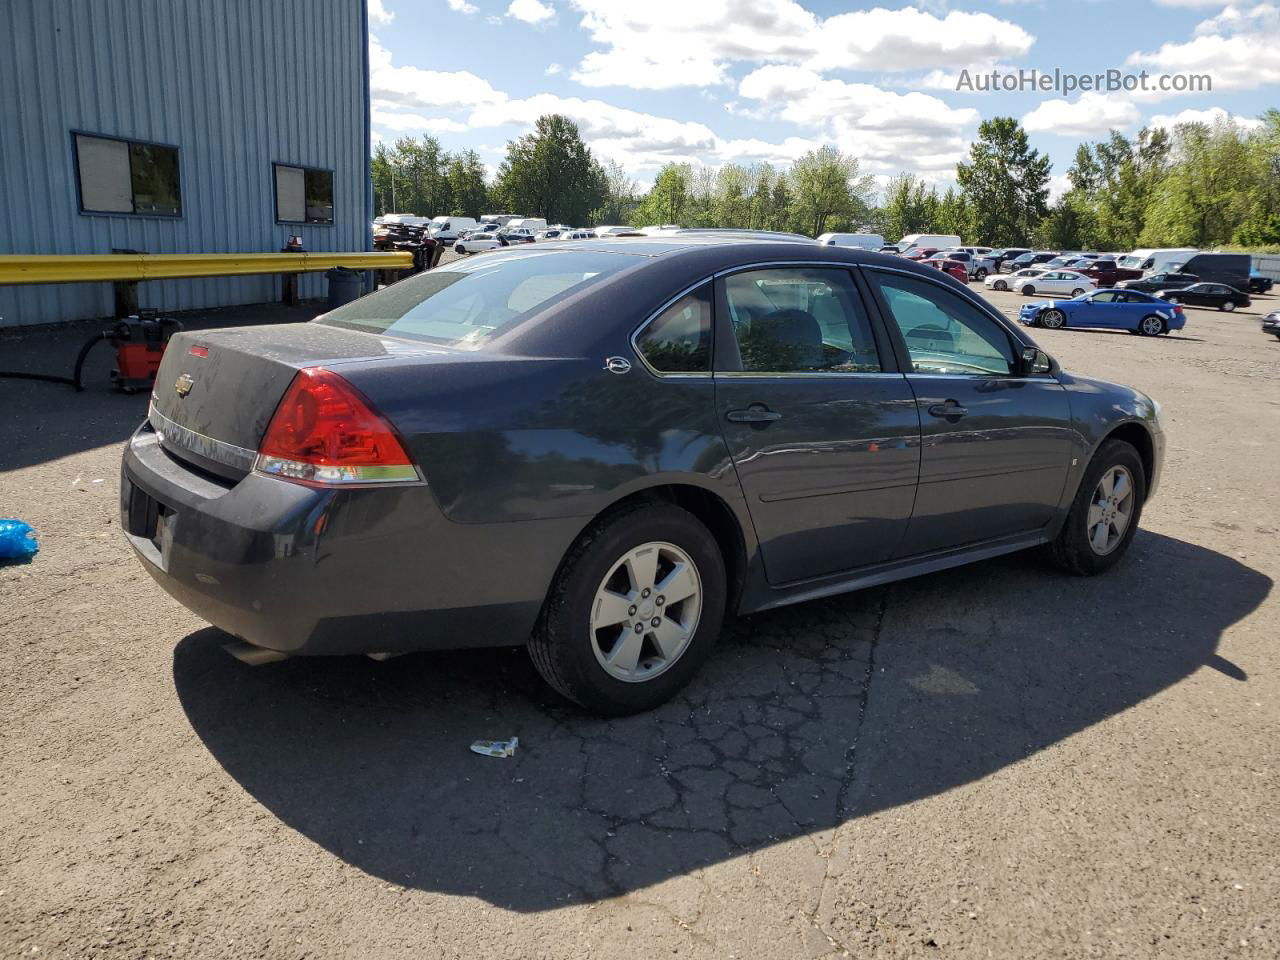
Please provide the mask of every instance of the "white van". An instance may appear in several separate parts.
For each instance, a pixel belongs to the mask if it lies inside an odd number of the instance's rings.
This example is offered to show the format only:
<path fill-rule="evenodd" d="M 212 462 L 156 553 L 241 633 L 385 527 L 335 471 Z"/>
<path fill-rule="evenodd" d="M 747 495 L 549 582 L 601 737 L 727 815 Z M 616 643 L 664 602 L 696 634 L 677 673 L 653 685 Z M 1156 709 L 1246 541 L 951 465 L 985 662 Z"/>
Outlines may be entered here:
<path fill-rule="evenodd" d="M 820 244 L 854 248 L 873 251 L 878 251 L 886 245 L 883 236 L 875 234 L 845 233 L 825 233 L 816 238 Z"/>
<path fill-rule="evenodd" d="M 479 223 L 474 218 L 466 217 L 437 216 L 432 219 L 428 232 L 431 237 L 445 241 L 454 241 L 462 231 L 478 229 Z"/>
<path fill-rule="evenodd" d="M 509 229 L 528 230 L 532 235 L 548 229 L 548 224 L 545 218 L 517 218 L 509 221 L 505 226 Z"/>
<path fill-rule="evenodd" d="M 1146 274 L 1166 272 L 1176 264 L 1184 263 L 1200 251 L 1195 248 L 1140 248 L 1119 259 L 1117 266 L 1126 269 L 1141 270 Z"/>
<path fill-rule="evenodd" d="M 962 241 L 958 235 L 913 234 L 902 237 L 897 243 L 897 247 L 900 254 L 904 254 L 915 248 L 935 248 L 940 250 L 945 249 L 960 248 Z"/>

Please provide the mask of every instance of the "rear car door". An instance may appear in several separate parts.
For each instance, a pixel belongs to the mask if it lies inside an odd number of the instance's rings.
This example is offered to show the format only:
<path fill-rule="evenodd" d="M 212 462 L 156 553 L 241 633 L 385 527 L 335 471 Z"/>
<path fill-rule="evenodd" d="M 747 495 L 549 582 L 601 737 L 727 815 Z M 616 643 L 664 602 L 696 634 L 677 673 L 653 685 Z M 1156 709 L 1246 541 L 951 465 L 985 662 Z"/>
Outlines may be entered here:
<path fill-rule="evenodd" d="M 1022 375 L 1020 359 L 1022 344 L 1004 324 L 953 290 L 930 280 L 883 269 L 865 270 L 898 351 L 911 364 L 907 373 L 921 416 L 922 439 L 920 480 L 911 521 L 896 556 L 914 556 L 1036 531 L 1055 518 L 1071 459 L 1073 430 L 1066 391 L 1050 374 Z"/>
<path fill-rule="evenodd" d="M 920 420 L 913 393 L 896 363 L 884 328 L 874 326 L 851 268 L 800 265 L 747 268 L 716 279 L 716 400 L 722 428 L 755 528 L 769 581 L 777 585 L 824 576 L 889 559 L 900 543 L 910 516 L 919 467 Z"/>

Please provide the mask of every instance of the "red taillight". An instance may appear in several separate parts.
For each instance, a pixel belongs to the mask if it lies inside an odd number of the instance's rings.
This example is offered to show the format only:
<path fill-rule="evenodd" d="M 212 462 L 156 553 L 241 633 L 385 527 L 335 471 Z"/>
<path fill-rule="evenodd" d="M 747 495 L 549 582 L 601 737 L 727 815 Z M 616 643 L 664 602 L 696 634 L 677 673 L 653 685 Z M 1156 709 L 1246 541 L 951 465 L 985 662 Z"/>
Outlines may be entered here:
<path fill-rule="evenodd" d="M 416 481 L 421 478 L 392 427 L 349 382 L 323 367 L 304 368 L 296 375 L 279 404 L 263 436 L 255 466 L 258 471 L 291 480 L 329 485 Z"/>

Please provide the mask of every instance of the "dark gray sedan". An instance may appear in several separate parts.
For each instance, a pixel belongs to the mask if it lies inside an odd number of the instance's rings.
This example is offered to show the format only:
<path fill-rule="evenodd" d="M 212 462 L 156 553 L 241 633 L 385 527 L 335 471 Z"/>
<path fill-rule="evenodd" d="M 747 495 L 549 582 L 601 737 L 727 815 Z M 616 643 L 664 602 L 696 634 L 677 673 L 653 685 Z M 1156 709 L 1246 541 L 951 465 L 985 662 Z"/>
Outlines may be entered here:
<path fill-rule="evenodd" d="M 880 254 L 788 241 L 693 237 L 540 244 L 457 262 L 393 285 L 308 323 L 184 333 L 173 338 L 163 360 L 149 416 L 124 450 L 121 510 L 124 528 L 145 567 L 167 591 L 200 616 L 254 646 L 289 654 L 389 654 L 414 650 L 525 643 L 551 686 L 594 711 L 620 714 L 653 707 L 685 684 L 712 650 L 723 619 L 1040 546 L 1072 574 L 1098 574 L 1123 556 L 1157 483 L 1164 445 L 1156 403 L 1135 390 L 1067 373 L 983 300 L 935 269 Z"/>

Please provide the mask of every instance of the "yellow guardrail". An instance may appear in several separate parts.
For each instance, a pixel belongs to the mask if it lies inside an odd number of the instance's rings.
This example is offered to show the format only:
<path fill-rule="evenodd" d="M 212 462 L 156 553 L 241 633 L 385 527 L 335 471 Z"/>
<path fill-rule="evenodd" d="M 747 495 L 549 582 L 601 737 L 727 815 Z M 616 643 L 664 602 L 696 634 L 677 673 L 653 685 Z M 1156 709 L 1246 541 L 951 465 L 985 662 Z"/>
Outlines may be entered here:
<path fill-rule="evenodd" d="M 285 253 L 50 255 L 0 255 L 0 285 L 135 281 L 241 275 L 283 274 L 320 271 L 340 266 L 361 270 L 405 270 L 413 267 L 412 253 L 407 252 L 305 252 Z"/>

